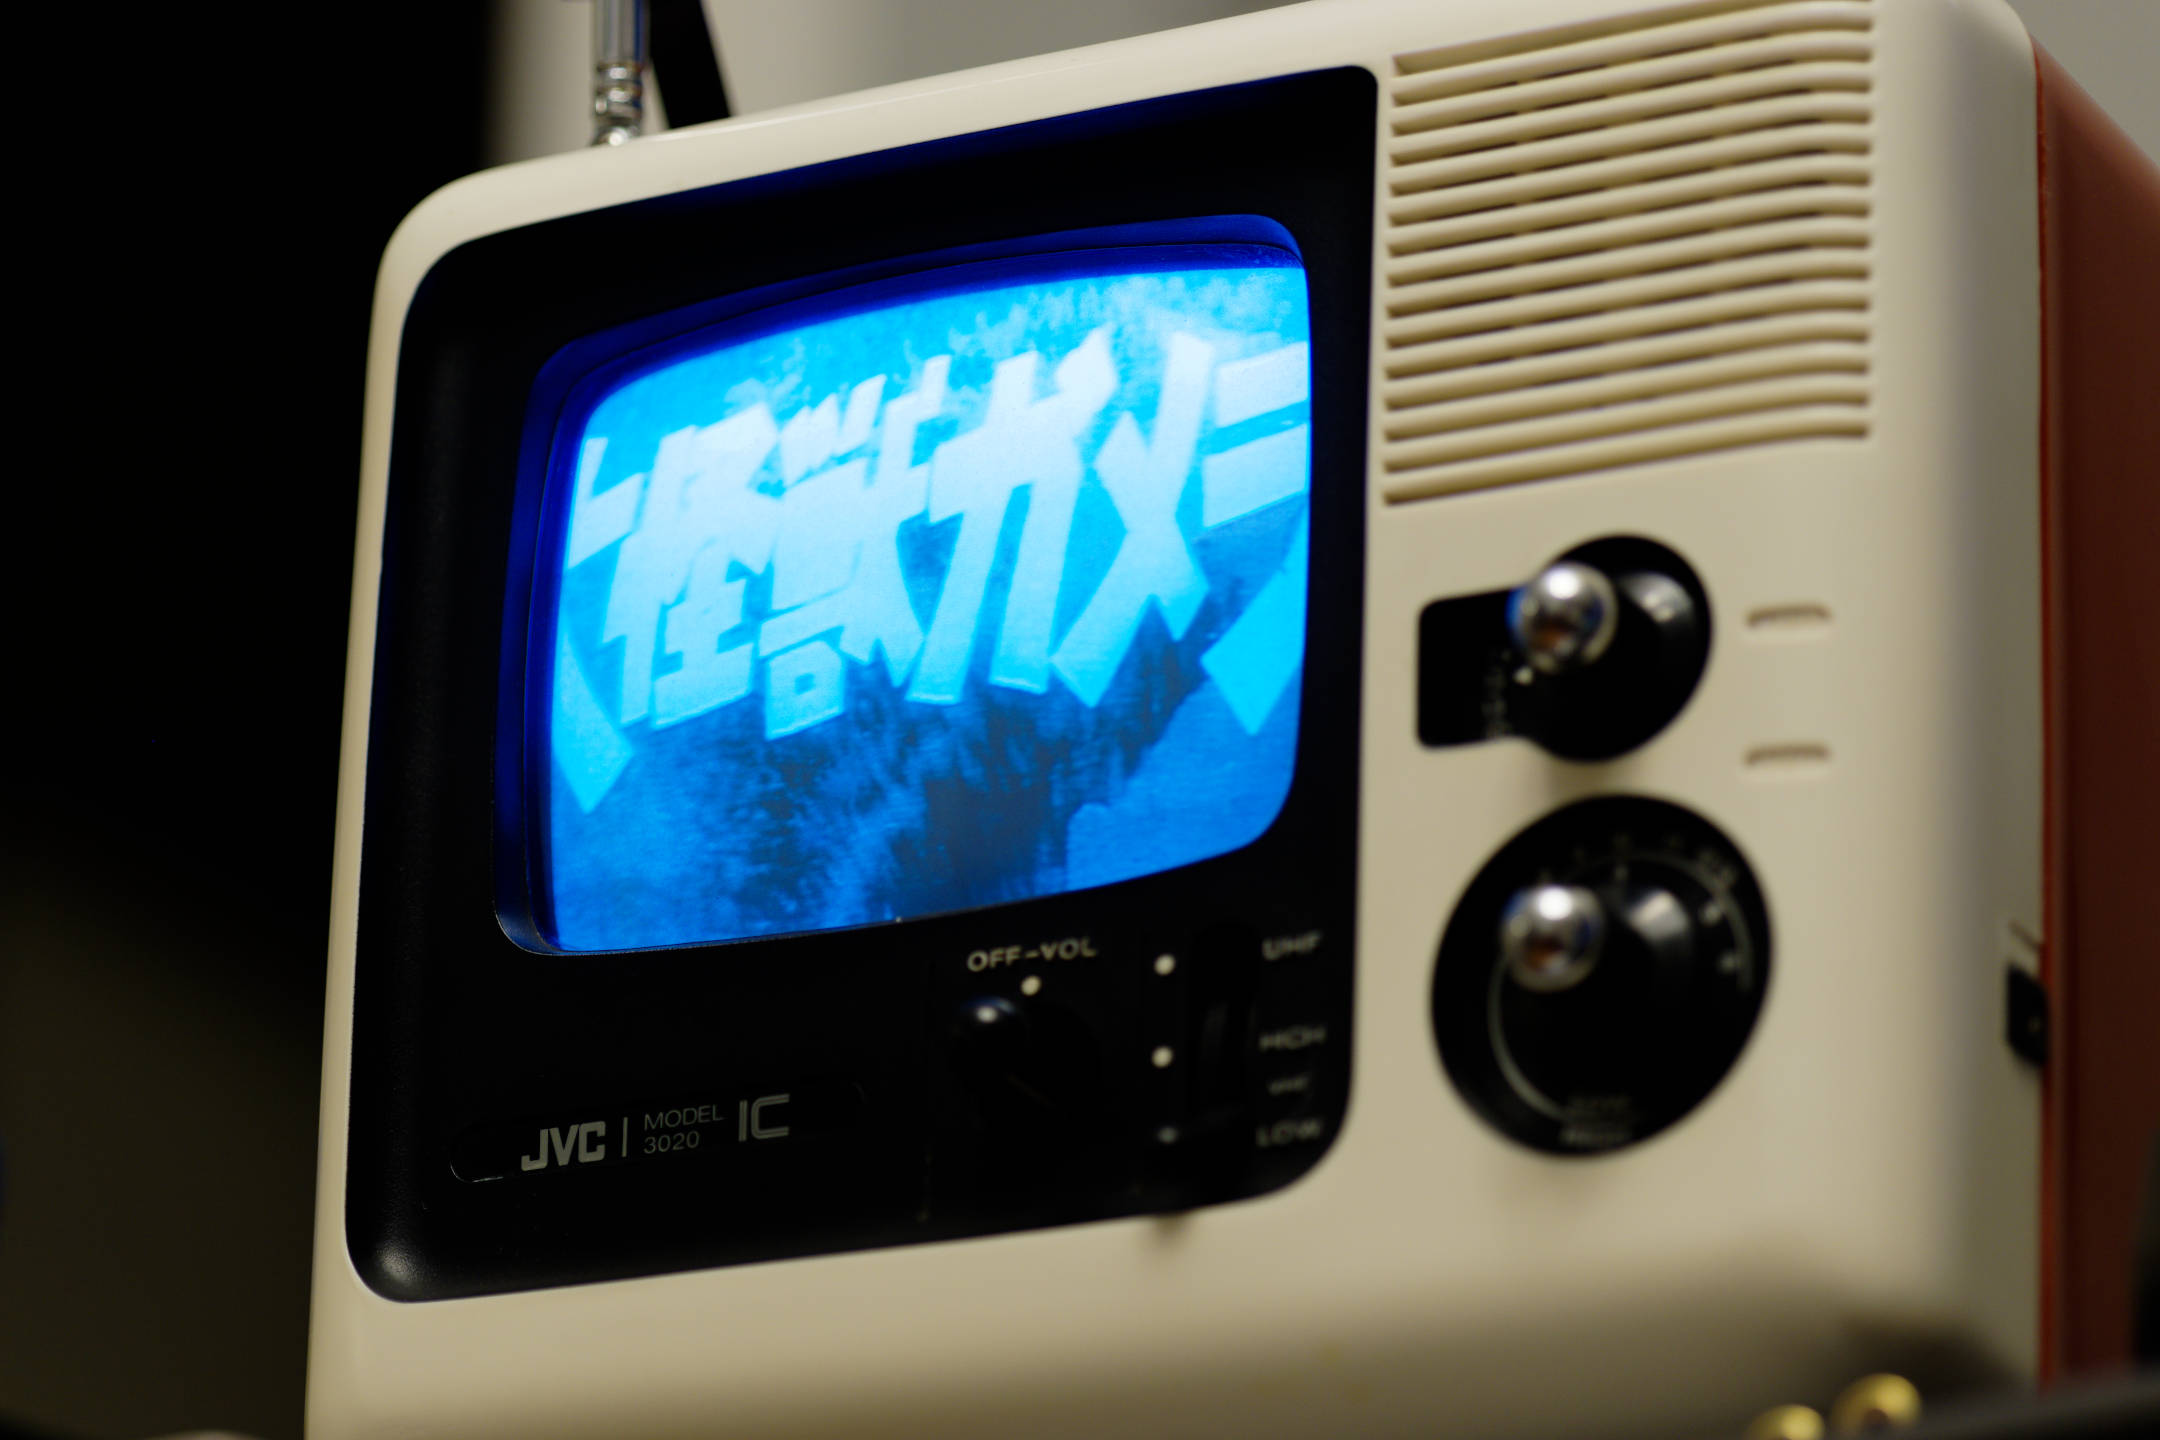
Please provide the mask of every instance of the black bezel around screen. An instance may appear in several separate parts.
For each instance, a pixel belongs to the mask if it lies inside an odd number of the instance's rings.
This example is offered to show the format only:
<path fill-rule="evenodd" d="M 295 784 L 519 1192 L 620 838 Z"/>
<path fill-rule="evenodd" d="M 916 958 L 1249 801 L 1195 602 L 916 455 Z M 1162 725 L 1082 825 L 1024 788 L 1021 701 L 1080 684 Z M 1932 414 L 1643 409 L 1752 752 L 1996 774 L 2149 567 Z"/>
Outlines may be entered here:
<path fill-rule="evenodd" d="M 1346 1106 L 1354 896 L 1375 80 L 1348 68 L 1133 104 L 671 195 L 491 235 L 450 252 L 424 279 L 407 314 L 397 380 L 367 763 L 346 1200 L 347 1243 L 359 1272 L 380 1294 L 408 1301 L 487 1293 L 1165 1210 L 1256 1194 L 1296 1179 L 1324 1152 Z M 524 842 L 526 646 L 547 454 L 576 381 L 641 345 L 774 301 L 954 259 L 1116 243 L 1129 226 L 1201 241 L 1255 239 L 1254 222 L 1288 235 L 1306 268 L 1313 352 L 1308 620 L 1295 777 L 1280 816 L 1263 838 L 1234 853 L 1113 886 L 885 926 L 618 955 L 545 954 L 531 928 L 531 847 Z M 1241 973 L 1247 940 L 1276 935 L 1317 936 L 1276 1004 L 1318 1036 L 1317 1107 L 1283 1134 L 1325 1136 L 1311 1145 L 1220 1141 L 1205 1165 L 1167 1165 L 1111 1124 L 1081 1160 L 1014 1169 L 982 1145 L 947 1065 L 945 1017 L 975 993 L 964 957 L 1029 937 L 1085 937 L 1097 972 L 1135 975 L 1157 953 L 1198 957 L 1192 975 Z M 847 1125 L 792 1146 L 735 1147 L 681 1164 L 602 1166 L 521 1179 L 461 1179 L 452 1164 L 483 1135 L 651 1106 L 755 1096 L 775 1089 L 846 1095 Z M 1075 1013 L 1107 1035 L 1138 1034 L 1148 1020 L 1140 981 L 1117 978 L 1089 991 Z M 1101 1048 L 1105 1114 L 1137 1113 L 1145 1084 L 1116 1038 Z"/>

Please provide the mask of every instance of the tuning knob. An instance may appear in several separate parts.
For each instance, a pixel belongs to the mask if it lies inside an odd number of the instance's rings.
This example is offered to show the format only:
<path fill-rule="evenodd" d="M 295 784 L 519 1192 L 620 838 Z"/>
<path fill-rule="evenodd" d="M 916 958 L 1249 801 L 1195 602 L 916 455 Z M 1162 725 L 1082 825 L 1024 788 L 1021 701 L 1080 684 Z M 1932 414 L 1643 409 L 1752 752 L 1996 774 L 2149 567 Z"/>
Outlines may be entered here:
<path fill-rule="evenodd" d="M 1692 695 L 1707 662 L 1710 635 L 1707 598 L 1691 569 L 1672 551 L 1648 541 L 1620 538 L 1587 544 L 1552 564 L 1509 595 L 1506 611 L 1509 636 L 1521 661 L 1507 705 L 1512 728 L 1564 759 L 1607 759 L 1642 744 L 1671 721 Z"/>
<path fill-rule="evenodd" d="M 1536 885 L 1517 891 L 1502 910 L 1499 959 L 1509 979 L 1527 995 L 1503 999 L 1503 1010 L 1528 1016 L 1540 998 L 1557 1001 L 1565 1010 L 1543 1007 L 1533 1025 L 1548 1036 L 1562 1035 L 1568 1026 L 1556 1023 L 1565 1013 L 1598 1029 L 1631 1013 L 1643 1016 L 1669 1012 L 1676 1003 L 1683 1005 L 1700 949 L 1697 921 L 1674 887 L 1682 882 L 1638 884 L 1620 878 L 1627 868 L 1657 873 L 1652 867 L 1599 864 L 1580 878 L 1589 883 Z M 1610 1049 L 1608 1036 L 1597 1047 Z"/>

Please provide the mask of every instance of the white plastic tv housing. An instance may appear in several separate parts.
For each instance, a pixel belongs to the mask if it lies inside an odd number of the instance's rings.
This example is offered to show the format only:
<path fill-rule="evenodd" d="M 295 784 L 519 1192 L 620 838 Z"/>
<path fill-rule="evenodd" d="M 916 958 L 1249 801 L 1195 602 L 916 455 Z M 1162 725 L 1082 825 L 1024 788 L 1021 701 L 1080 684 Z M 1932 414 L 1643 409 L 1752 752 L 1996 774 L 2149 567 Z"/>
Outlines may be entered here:
<path fill-rule="evenodd" d="M 307 1426 L 315 1437 L 1638 1435 L 1710 1432 L 1888 1370 L 1935 1394 L 2056 1375 L 2126 1354 L 2129 1218 L 2160 1083 L 2119 1017 L 2150 1001 L 2120 966 L 2121 876 L 2152 863 L 2153 767 L 2131 763 L 2160 672 L 2148 630 L 2103 654 L 2084 629 L 2160 525 L 2133 389 L 2152 357 L 2153 277 L 2095 288 L 2108 244 L 2153 254 L 2152 182 L 1997 0 L 1705 0 L 1643 9 L 1604 0 L 1324 0 L 820 102 L 474 175 L 426 200 L 391 241 L 375 296 L 330 957 Z M 1031 1016 L 1070 983 L 1134 996 L 1199 953 L 1087 920 L 1090 904 L 1181 920 L 1109 889 L 1059 897 L 1056 922 L 989 910 L 876 932 L 916 1000 L 826 1022 L 798 978 L 725 980 L 745 1033 L 851 1075 L 851 1048 L 904 1029 L 931 1121 L 856 1084 L 878 1136 L 767 1205 L 751 1153 L 802 1083 L 737 1080 L 716 1034 L 713 1086 L 667 1090 L 646 1077 L 692 1064 L 657 957 L 560 954 L 515 902 L 530 877 L 500 755 L 523 710 L 521 558 L 546 542 L 547 369 L 572 339 L 689 315 L 677 328 L 922 264 L 1150 242 L 1170 238 L 1287 247 L 1310 283 L 1311 612 L 1295 805 L 1321 816 L 1288 865 L 1342 877 L 1293 928 L 1265 896 L 1155 1042 L 1145 1013 L 1052 1080 L 1126 1097 L 1168 1070 L 1168 1113 L 1219 1124 L 1211 1179 L 1017 1180 L 1009 1216 L 993 1198 L 1011 1106 L 975 1110 L 939 1006 Z M 1680 989 L 1598 1018 L 1546 1010 L 1592 967 L 1648 966 Z M 961 1145 L 975 1186 L 860 1222 L 851 1208 L 942 1164 Z M 699 1126 L 708 1169 L 600 1165 L 614 1148 Z M 1564 1093 L 1539 1076 L 1672 1063 L 1642 1096 Z M 527 1172 L 460 1159 L 464 1123 L 491 1103 Z M 703 963 L 713 975 L 780 974 L 790 941 L 749 939 Z M 1311 965 L 1311 1012 L 1268 1008 L 1277 971 Z M 1033 1051 L 1041 1021 L 991 1071 L 1033 1097 Z M 1307 1074 L 1333 1098 L 1300 1112 L 1254 1098 Z M 1143 1102 L 1106 1098 L 1100 1119 L 1128 1154 Z M 563 1027 L 531 1054 L 513 1020 L 544 1001 Z M 857 203 L 920 175 L 925 213 Z M 567 259 L 601 238 L 631 276 Z M 2102 237 L 2082 203 L 2128 216 Z"/>

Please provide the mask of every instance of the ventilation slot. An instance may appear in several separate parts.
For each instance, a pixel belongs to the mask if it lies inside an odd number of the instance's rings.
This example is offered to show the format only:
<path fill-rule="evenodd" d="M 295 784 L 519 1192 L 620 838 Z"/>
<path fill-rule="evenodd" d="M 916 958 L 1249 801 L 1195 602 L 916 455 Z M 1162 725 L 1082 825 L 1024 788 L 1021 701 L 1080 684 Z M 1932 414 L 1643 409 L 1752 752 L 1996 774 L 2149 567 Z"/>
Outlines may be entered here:
<path fill-rule="evenodd" d="M 1593 24 L 1397 57 L 1389 113 L 1383 466 L 1388 500 L 1401 501 L 1774 441 L 1866 435 L 1868 419 L 1870 104 L 1870 0 L 1712 0 Z"/>

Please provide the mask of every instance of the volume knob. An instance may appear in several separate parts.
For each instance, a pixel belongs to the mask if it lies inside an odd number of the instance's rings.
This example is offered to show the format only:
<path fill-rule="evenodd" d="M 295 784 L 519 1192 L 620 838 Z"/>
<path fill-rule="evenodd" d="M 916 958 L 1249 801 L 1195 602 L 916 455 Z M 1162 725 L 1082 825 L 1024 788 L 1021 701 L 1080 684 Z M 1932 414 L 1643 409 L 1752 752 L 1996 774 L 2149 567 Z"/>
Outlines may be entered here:
<path fill-rule="evenodd" d="M 951 1018 L 949 1052 L 956 1077 L 973 1099 L 979 1119 L 989 1128 L 1003 1132 L 1040 1131 L 1047 1127 L 1092 1123 L 1100 1105 L 1099 1057 L 1096 1042 L 1080 1018 L 1065 1007 L 1036 1000 L 1021 1004 L 1000 996 L 981 996 L 967 1000 Z"/>

